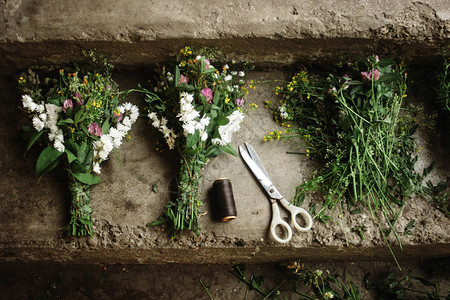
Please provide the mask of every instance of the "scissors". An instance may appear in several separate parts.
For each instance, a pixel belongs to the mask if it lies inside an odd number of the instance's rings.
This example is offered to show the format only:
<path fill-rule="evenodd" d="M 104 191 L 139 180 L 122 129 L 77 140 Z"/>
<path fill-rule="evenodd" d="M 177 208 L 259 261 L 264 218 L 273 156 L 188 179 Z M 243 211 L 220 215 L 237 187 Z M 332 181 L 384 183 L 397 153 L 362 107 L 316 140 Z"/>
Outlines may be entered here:
<path fill-rule="evenodd" d="M 309 213 L 304 209 L 290 204 L 279 192 L 275 187 L 264 168 L 256 152 L 250 144 L 245 143 L 245 149 L 243 146 L 239 146 L 239 152 L 246 163 L 268 195 L 272 208 L 272 218 L 270 228 L 270 234 L 277 242 L 286 243 L 292 238 L 292 230 L 288 223 L 283 220 L 280 215 L 280 212 L 277 201 L 281 202 L 282 206 L 291 213 L 291 220 L 295 228 L 301 232 L 305 232 L 311 229 L 313 221 Z M 277 225 L 283 227 L 287 233 L 287 237 L 283 239 L 277 233 L 276 229 Z M 296 219 L 297 215 L 301 215 L 306 222 L 305 228 L 299 225 Z"/>

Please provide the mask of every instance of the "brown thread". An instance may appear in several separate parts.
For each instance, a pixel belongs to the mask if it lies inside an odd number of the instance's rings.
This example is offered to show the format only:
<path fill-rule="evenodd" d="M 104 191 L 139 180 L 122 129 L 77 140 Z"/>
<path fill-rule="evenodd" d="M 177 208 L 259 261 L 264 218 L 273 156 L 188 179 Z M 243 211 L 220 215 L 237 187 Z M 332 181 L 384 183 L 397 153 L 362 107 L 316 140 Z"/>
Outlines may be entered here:
<path fill-rule="evenodd" d="M 210 201 L 214 219 L 226 222 L 236 219 L 237 213 L 233 193 L 231 184 L 231 180 L 224 178 L 220 178 L 214 181 Z"/>

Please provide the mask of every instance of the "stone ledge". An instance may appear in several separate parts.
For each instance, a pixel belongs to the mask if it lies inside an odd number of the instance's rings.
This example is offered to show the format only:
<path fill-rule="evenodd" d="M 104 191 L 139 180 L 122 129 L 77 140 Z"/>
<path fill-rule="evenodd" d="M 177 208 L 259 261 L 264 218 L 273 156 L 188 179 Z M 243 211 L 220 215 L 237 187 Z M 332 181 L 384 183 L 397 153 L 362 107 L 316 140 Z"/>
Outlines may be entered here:
<path fill-rule="evenodd" d="M 266 237 L 271 215 L 269 201 L 240 158 L 223 155 L 212 160 L 204 170 L 200 188 L 205 212 L 209 210 L 207 194 L 215 178 L 226 177 L 231 178 L 239 217 L 230 223 L 214 222 L 207 215 L 200 220 L 203 230 L 200 239 L 187 234 L 174 241 L 169 240 L 162 227 L 148 228 L 145 224 L 158 218 L 172 192 L 171 183 L 177 173 L 178 157 L 173 153 L 158 153 L 155 149 L 154 132 L 144 117 L 140 117 L 130 133 L 132 141 L 124 143 L 118 151 L 122 161 L 122 166 L 113 157 L 102 165 L 102 182 L 92 188 L 92 206 L 94 210 L 94 236 L 91 240 L 63 238 L 63 229 L 67 222 L 67 189 L 62 172 L 50 173 L 38 184 L 33 172 L 38 150 L 33 150 L 24 159 L 22 154 L 25 144 L 20 138 L 20 126 L 26 122 L 26 116 L 19 111 L 20 97 L 10 81 L 0 81 L 0 97 L 4 107 L 0 112 L 0 156 L 0 216 L 0 261 L 62 261 L 82 263 L 91 263 L 105 260 L 105 263 L 150 263 L 166 262 L 189 263 L 229 263 L 237 261 L 261 261 L 300 258 L 316 261 L 326 256 L 328 260 L 365 259 L 390 259 L 390 255 L 374 223 L 364 215 L 352 215 L 345 211 L 332 213 L 336 221 L 326 224 L 316 221 L 312 230 L 306 233 L 295 233 L 291 243 L 286 246 L 276 245 Z M 265 100 L 276 101 L 273 79 L 279 80 L 288 77 L 286 73 L 279 71 L 267 72 L 250 72 L 250 79 L 270 82 L 259 86 L 249 94 L 249 101 L 258 104 L 260 108 L 248 113 L 240 131 L 233 136 L 233 145 L 250 142 L 258 152 L 267 170 L 280 192 L 289 200 L 294 194 L 294 187 L 314 169 L 314 163 L 305 157 L 285 154 L 291 149 L 290 143 L 262 143 L 262 136 L 271 130 L 281 129 L 272 119 L 269 111 L 263 109 Z M 423 199 L 416 197 L 409 200 L 397 223 L 399 233 L 412 220 L 416 221 L 412 235 L 401 235 L 404 251 L 394 250 L 397 256 L 405 259 L 450 256 L 450 219 Z M 419 154 L 418 168 L 422 169 L 436 159 L 436 170 L 432 180 L 449 177 L 450 167 L 445 155 L 427 145 L 429 136 L 422 134 L 417 137 L 423 148 Z M 121 88 L 128 89 L 147 79 L 145 73 L 117 73 L 116 80 Z M 350 233 L 348 229 L 364 223 L 366 239 L 362 241 L 357 233 Z M 128 99 L 142 109 L 144 105 L 142 98 L 135 94 Z M 158 184 L 158 193 L 152 191 L 152 184 Z"/>

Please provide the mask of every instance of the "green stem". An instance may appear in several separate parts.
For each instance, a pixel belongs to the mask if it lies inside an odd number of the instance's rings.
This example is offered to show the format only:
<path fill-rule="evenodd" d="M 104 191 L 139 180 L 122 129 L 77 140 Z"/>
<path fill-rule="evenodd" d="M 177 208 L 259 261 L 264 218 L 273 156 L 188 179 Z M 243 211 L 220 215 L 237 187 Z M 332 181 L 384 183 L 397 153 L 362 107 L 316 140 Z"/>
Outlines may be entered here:
<path fill-rule="evenodd" d="M 75 179 L 71 179 L 73 180 L 70 185 L 71 202 L 70 203 L 71 219 L 67 229 L 69 235 L 78 236 L 93 236 L 92 226 L 93 228 L 92 213 L 92 209 L 90 206 L 90 186 L 82 183 Z"/>

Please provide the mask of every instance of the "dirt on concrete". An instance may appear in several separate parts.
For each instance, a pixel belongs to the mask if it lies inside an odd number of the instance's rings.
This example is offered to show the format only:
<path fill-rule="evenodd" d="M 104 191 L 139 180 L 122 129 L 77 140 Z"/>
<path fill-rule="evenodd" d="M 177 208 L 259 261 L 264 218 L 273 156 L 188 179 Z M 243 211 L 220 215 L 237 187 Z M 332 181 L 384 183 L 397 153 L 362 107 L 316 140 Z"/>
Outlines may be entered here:
<path fill-rule="evenodd" d="M 339 260 L 350 256 L 354 259 L 393 259 L 368 211 L 353 215 L 345 210 L 333 212 L 334 221 L 325 224 L 316 220 L 311 232 L 295 234 L 289 245 L 281 245 L 268 238 L 268 229 L 271 217 L 269 201 L 241 159 L 224 154 L 212 160 L 204 169 L 200 189 L 205 213 L 209 211 L 208 191 L 216 178 L 224 177 L 231 178 L 238 214 L 237 220 L 226 223 L 212 221 L 210 214 L 201 217 L 202 232 L 200 237 L 188 233 L 176 240 L 169 240 L 163 227 L 145 227 L 146 223 L 156 220 L 163 213 L 165 204 L 174 190 L 172 186 L 178 171 L 178 158 L 175 153 L 165 152 L 161 153 L 155 150 L 155 135 L 145 116 L 141 116 L 130 132 L 131 140 L 120 147 L 118 151 L 122 164 L 112 156 L 102 167 L 101 183 L 93 187 L 91 192 L 95 234 L 91 239 L 64 237 L 64 228 L 68 221 L 68 207 L 67 188 L 62 169 L 46 175 L 38 185 L 34 171 L 35 161 L 39 152 L 36 146 L 25 158 L 23 154 L 26 142 L 21 139 L 21 126 L 27 122 L 25 114 L 20 111 L 20 96 L 12 78 L 2 79 L 1 98 L 4 107 L 0 112 L 1 163 L 0 196 L 1 231 L 0 236 L 0 256 L 3 261 L 45 261 L 87 263 L 229 263 L 243 261 L 262 262 L 293 258 L 316 261 L 323 257 Z M 260 72 L 249 73 L 250 79 L 262 82 L 249 95 L 248 102 L 257 104 L 258 108 L 248 113 L 240 131 L 233 136 L 234 147 L 246 142 L 254 146 L 276 186 L 287 199 L 294 197 L 294 188 L 318 166 L 305 156 L 285 154 L 292 149 L 292 143 L 263 143 L 262 136 L 272 130 L 283 129 L 271 119 L 271 113 L 263 107 L 266 100 L 277 101 L 273 88 L 289 74 L 280 71 Z M 400 260 L 422 256 L 424 252 L 429 257 L 441 257 L 449 255 L 449 218 L 432 206 L 425 198 L 413 197 L 407 204 L 396 225 L 404 250 L 399 249 L 392 237 L 394 251 Z M 419 136 L 418 141 L 422 146 L 419 163 L 423 168 L 436 159 L 436 169 L 432 176 L 447 181 L 450 170 L 446 156 L 438 157 L 431 155 L 436 150 Z M 117 74 L 117 81 L 122 89 L 133 88 L 148 78 L 143 72 L 122 72 Z M 133 94 L 128 100 L 139 106 L 142 113 L 145 105 L 141 95 Z M 350 228 L 365 225 L 365 241 Z M 404 228 L 411 220 L 415 220 L 415 226 L 410 235 L 404 234 Z M 158 187 L 156 194 L 152 188 L 154 184 Z"/>
<path fill-rule="evenodd" d="M 2 263 L 0 267 L 0 298 L 5 299 L 177 299 L 261 299 L 265 296 L 236 278 L 230 271 L 234 265 L 177 265 L 173 264 L 161 265 L 88 265 L 45 263 L 22 264 L 18 263 Z M 410 261 L 404 264 L 404 271 L 399 271 L 393 264 L 384 262 L 322 262 L 301 264 L 315 272 L 321 271 L 324 278 L 332 275 L 349 289 L 351 282 L 357 289 L 360 299 L 393 299 L 394 295 L 386 293 L 390 283 L 404 279 L 407 275 L 410 279 L 392 287 L 391 292 L 397 290 L 406 294 L 404 299 L 419 299 L 427 293 L 433 293 L 436 287 L 438 295 L 446 297 L 449 293 L 449 260 Z M 286 262 L 245 265 L 245 277 L 248 281 L 262 276 L 263 282 L 259 287 L 262 292 L 267 294 L 277 287 L 279 291 L 273 293 L 269 299 L 309 299 L 294 292 L 295 290 L 313 299 L 319 298 L 310 287 L 304 286 L 302 281 L 295 283 L 302 276 L 294 275 L 281 264 L 292 264 L 292 260 Z M 345 293 L 335 284 L 330 284 L 340 297 Z M 424 284 L 414 277 L 435 284 L 435 288 Z M 398 289 L 398 287 L 408 288 L 419 292 Z M 388 276 L 391 271 L 393 276 L 389 281 Z"/>

